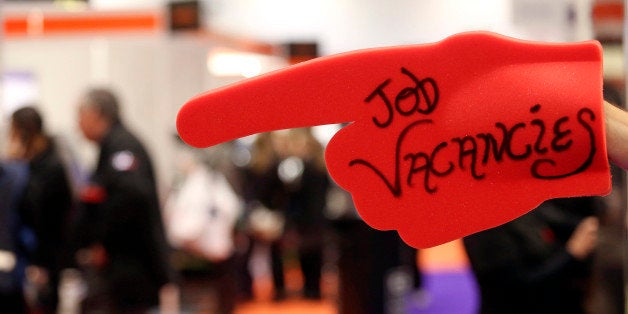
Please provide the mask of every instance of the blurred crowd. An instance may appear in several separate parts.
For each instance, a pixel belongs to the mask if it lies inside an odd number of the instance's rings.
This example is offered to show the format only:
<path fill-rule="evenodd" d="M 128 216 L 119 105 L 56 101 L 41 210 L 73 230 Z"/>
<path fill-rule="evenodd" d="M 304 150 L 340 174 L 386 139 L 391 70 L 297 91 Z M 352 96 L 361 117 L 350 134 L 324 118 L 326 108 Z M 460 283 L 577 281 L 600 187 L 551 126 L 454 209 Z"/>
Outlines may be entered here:
<path fill-rule="evenodd" d="M 20 169 L 3 171 L 9 191 L 1 202 L 6 219 L 2 219 L 5 236 L 0 240 L 5 257 L 7 275 L 3 283 L 1 310 L 10 313 L 39 313 L 78 312 L 80 308 L 89 313 L 143 313 L 157 305 L 161 289 L 174 281 L 174 272 L 170 266 L 151 160 L 139 140 L 125 127 L 119 114 L 119 106 L 116 96 L 107 89 L 91 89 L 81 96 L 77 106 L 78 124 L 85 138 L 97 144 L 100 150 L 96 166 L 84 182 L 73 176 L 68 170 L 71 163 L 56 140 L 45 131 L 44 119 L 35 105 L 27 105 L 12 112 L 2 169 Z"/>
<path fill-rule="evenodd" d="M 338 277 L 337 301 L 339 313 L 404 313 L 403 301 L 413 296 L 419 302 L 428 302 L 417 262 L 418 251 L 406 245 L 394 231 L 374 231 L 360 219 L 348 195 L 328 177 L 323 156 L 324 147 L 308 127 L 264 133 L 203 150 L 191 149 L 178 140 L 177 174 L 170 191 L 160 198 L 151 159 L 141 141 L 125 126 L 116 94 L 107 89 L 95 88 L 78 97 L 77 122 L 85 138 L 100 147 L 96 165 L 85 180 L 72 173 L 72 163 L 54 137 L 45 132 L 45 120 L 33 103 L 11 113 L 8 136 L 0 141 L 4 149 L 0 169 L 0 313 L 175 313 L 185 304 L 196 304 L 190 311 L 208 313 L 232 313 L 239 303 L 255 299 L 255 256 L 267 257 L 273 285 L 272 299 L 278 303 L 288 298 L 324 299 L 322 278 L 326 268 L 332 268 Z M 530 213 L 507 224 L 463 239 L 481 295 L 481 313 L 586 313 L 597 299 L 613 311 L 613 305 L 623 311 L 623 265 L 621 259 L 606 258 L 599 273 L 593 272 L 595 252 L 603 252 L 600 243 L 611 243 L 606 252 L 616 252 L 616 242 L 623 248 L 621 209 L 598 197 L 548 201 Z M 297 264 L 304 281 L 298 296 L 287 290 L 285 269 Z M 608 291 L 621 291 L 593 299 L 592 281 L 598 275 Z M 597 241 L 615 233 L 620 240 Z M 188 302 L 193 292 L 197 299 Z"/>
<path fill-rule="evenodd" d="M 36 104 L 26 104 L 11 114 L 6 138 L 2 139 L 3 152 L 0 164 L 0 223 L 0 313 L 123 313 L 176 312 L 192 303 L 191 312 L 232 313 L 238 303 L 254 299 L 255 256 L 267 256 L 273 284 L 273 301 L 295 297 L 286 288 L 285 268 L 298 264 L 303 280 L 301 298 L 316 300 L 323 298 L 322 277 L 324 266 L 332 261 L 343 266 L 340 272 L 347 275 L 340 293 L 348 313 L 382 313 L 384 309 L 384 275 L 394 266 L 408 267 L 419 288 L 421 276 L 416 268 L 415 250 L 404 244 L 394 232 L 380 234 L 361 222 L 348 195 L 331 181 L 325 168 L 322 145 L 309 128 L 295 129 L 261 134 L 206 150 L 192 150 L 180 142 L 176 163 L 177 174 L 168 194 L 159 196 L 151 159 L 141 141 L 126 127 L 116 95 L 109 89 L 94 88 L 77 97 L 77 123 L 84 137 L 99 148 L 96 164 L 86 177 L 76 170 L 76 159 L 61 142 L 46 132 L 45 120 Z M 374 291 L 381 291 L 382 296 L 375 297 Z M 337 230 L 352 230 L 344 235 Z M 371 250 L 376 244 L 381 250 Z"/>

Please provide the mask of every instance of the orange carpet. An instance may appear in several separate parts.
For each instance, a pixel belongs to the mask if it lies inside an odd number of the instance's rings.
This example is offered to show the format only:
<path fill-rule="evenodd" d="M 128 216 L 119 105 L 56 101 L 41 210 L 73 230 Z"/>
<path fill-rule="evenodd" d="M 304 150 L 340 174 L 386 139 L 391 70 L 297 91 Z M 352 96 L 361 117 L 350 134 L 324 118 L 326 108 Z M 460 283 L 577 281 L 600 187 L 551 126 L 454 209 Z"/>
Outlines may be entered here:
<path fill-rule="evenodd" d="M 333 272 L 325 272 L 322 285 L 324 295 L 322 301 L 311 301 L 301 299 L 298 294 L 299 288 L 303 282 L 298 269 L 291 269 L 286 270 L 286 280 L 288 295 L 286 300 L 279 302 L 272 302 L 272 282 L 270 277 L 257 278 L 254 285 L 255 300 L 241 304 L 237 308 L 234 314 L 291 314 L 295 313 L 304 314 L 337 314 L 336 299 L 337 279 Z M 419 255 L 419 263 L 423 272 L 430 272 L 448 270 L 458 270 L 467 266 L 467 259 L 461 241 L 457 240 L 433 248 L 422 250 Z"/>

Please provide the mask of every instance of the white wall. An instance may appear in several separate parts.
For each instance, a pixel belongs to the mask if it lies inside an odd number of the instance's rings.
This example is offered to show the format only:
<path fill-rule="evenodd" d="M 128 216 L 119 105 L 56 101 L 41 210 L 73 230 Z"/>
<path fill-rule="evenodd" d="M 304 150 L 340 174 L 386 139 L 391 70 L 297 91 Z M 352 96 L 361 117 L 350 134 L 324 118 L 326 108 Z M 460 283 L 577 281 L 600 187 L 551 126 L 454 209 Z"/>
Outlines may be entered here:
<path fill-rule="evenodd" d="M 207 7 L 207 25 L 216 31 L 275 42 L 284 42 L 290 40 L 314 39 L 320 42 L 323 55 L 364 48 L 404 44 L 412 44 L 437 41 L 451 34 L 472 30 L 487 30 L 527 39 L 562 41 L 587 39 L 586 28 L 591 0 L 438 0 L 397 0 L 391 1 L 369 0 L 216 0 L 205 0 Z M 572 25 L 569 25 L 567 9 L 571 6 L 577 16 Z M 585 25 L 585 30 L 580 29 L 579 25 Z"/>
<path fill-rule="evenodd" d="M 460 1 L 450 0 L 429 0 L 425 1 L 405 0 L 386 1 L 370 0 L 321 0 L 317 1 L 297 0 L 270 0 L 266 1 L 246 0 L 208 0 L 209 10 L 208 23 L 211 28 L 221 32 L 257 38 L 273 42 L 282 42 L 290 40 L 312 39 L 320 41 L 323 54 L 328 54 L 362 48 L 391 45 L 417 43 L 437 40 L 459 31 L 482 28 L 491 30 L 506 29 L 510 20 L 509 13 L 510 1 L 494 0 Z"/>

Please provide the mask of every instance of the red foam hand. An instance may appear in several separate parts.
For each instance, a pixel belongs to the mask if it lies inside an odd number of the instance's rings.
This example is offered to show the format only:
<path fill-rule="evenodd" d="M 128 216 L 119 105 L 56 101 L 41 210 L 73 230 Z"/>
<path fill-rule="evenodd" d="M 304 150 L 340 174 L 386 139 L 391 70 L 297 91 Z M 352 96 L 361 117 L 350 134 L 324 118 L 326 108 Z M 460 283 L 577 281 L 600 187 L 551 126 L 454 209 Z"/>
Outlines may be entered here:
<path fill-rule="evenodd" d="M 365 50 L 320 58 L 200 95 L 189 101 L 179 112 L 177 126 L 182 139 L 193 146 L 204 147 L 251 134 L 280 129 L 346 122 L 353 122 L 336 134 L 327 147 L 326 157 L 329 173 L 338 184 L 349 191 L 362 218 L 374 228 L 385 230 L 396 229 L 407 243 L 420 248 L 433 246 L 502 224 L 526 213 L 546 199 L 586 195 L 604 195 L 610 191 L 609 167 L 606 152 L 602 103 L 601 46 L 595 41 L 569 44 L 553 44 L 522 41 L 491 33 L 471 32 L 456 35 L 433 44 Z"/>

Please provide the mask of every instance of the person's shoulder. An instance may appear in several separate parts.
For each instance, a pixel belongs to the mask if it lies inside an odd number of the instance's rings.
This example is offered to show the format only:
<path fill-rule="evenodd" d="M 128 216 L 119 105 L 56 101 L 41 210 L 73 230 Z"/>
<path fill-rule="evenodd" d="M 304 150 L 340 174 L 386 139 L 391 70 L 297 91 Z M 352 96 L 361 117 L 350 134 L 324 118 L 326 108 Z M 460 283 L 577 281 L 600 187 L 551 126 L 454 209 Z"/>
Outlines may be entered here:
<path fill-rule="evenodd" d="M 121 124 L 117 124 L 113 126 L 112 125 L 110 132 L 110 140 L 117 141 L 139 142 L 138 138 L 125 126 Z"/>
<path fill-rule="evenodd" d="M 32 172 L 37 173 L 44 172 L 48 172 L 56 168 L 63 168 L 63 165 L 56 149 L 56 147 L 53 140 L 49 138 L 48 142 L 47 147 L 36 156 L 30 162 L 30 167 Z"/>
<path fill-rule="evenodd" d="M 116 125 L 110 132 L 102 148 L 101 154 L 109 164 L 113 170 L 117 171 L 124 172 L 140 169 L 144 169 L 146 166 L 151 167 L 151 161 L 146 149 L 140 140 L 130 131 L 125 127 L 121 125 Z"/>
<path fill-rule="evenodd" d="M 113 126 L 103 145 L 106 150 L 112 153 L 120 151 L 131 151 L 135 153 L 140 153 L 145 150 L 140 140 L 132 132 L 122 125 Z"/>

